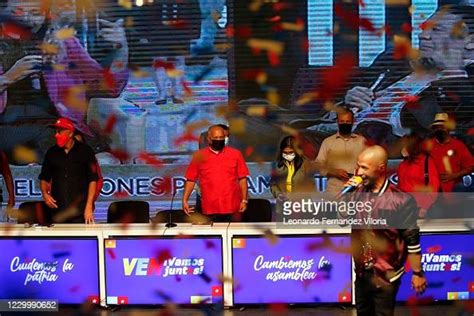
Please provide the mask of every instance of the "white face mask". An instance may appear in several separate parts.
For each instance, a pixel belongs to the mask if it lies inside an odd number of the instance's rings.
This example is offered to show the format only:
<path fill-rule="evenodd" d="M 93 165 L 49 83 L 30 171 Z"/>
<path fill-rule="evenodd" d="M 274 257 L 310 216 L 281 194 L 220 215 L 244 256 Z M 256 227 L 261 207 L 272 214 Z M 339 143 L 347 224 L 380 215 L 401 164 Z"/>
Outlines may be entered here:
<path fill-rule="evenodd" d="M 225 137 L 225 145 L 227 146 L 229 142 L 229 137 Z"/>
<path fill-rule="evenodd" d="M 282 153 L 282 155 L 283 159 L 284 159 L 289 162 L 291 162 L 295 159 L 296 155 L 295 153 L 289 154 Z"/>

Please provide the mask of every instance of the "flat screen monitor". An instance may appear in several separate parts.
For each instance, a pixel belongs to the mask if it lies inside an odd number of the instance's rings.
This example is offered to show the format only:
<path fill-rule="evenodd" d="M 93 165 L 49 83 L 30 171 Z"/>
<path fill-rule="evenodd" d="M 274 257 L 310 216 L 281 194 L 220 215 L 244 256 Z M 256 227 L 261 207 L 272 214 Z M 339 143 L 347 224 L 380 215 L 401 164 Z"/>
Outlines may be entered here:
<path fill-rule="evenodd" d="M 349 304 L 352 300 L 352 281 L 350 246 L 349 236 L 289 236 L 281 235 L 272 237 L 256 236 L 233 236 L 232 241 L 233 297 L 234 304 L 260 304 L 283 303 L 308 304 L 341 302 Z"/>
<path fill-rule="evenodd" d="M 464 233 L 451 233 L 449 234 L 437 234 L 421 235 L 420 239 L 422 248 L 422 267 L 428 282 L 426 291 L 421 295 L 417 296 L 411 287 L 411 272 L 407 269 L 408 273 L 404 274 L 397 297 L 398 301 L 423 300 L 428 301 L 432 300 L 437 301 L 474 300 L 474 234 Z"/>
<path fill-rule="evenodd" d="M 178 236 L 173 238 L 123 237 L 105 239 L 105 260 L 107 304 L 112 305 L 160 305 L 170 303 L 187 305 L 188 304 L 214 304 L 222 302 L 223 293 L 222 280 L 223 266 L 222 237 L 200 236 L 183 238 Z"/>
<path fill-rule="evenodd" d="M 98 239 L 94 238 L 83 238 L 71 237 L 65 238 L 9 237 L 0 239 L 0 299 L 40 299 L 57 300 L 59 304 L 81 304 L 87 301 L 98 304 L 99 297 Z"/>

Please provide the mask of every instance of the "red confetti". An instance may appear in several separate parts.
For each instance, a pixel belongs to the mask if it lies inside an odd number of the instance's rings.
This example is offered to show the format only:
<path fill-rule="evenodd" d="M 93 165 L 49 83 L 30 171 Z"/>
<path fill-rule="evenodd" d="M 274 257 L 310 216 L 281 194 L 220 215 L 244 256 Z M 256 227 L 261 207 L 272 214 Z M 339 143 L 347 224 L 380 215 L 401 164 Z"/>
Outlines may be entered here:
<path fill-rule="evenodd" d="M 161 168 L 163 165 L 163 161 L 160 159 L 158 159 L 152 155 L 151 155 L 146 152 L 140 152 L 139 154 L 139 158 L 145 162 L 147 164 L 152 166 L 156 168 Z"/>
<path fill-rule="evenodd" d="M 244 39 L 249 38 L 252 36 L 252 30 L 250 26 L 246 25 L 240 25 L 242 26 L 238 26 L 235 30 L 235 36 L 238 38 Z"/>
<path fill-rule="evenodd" d="M 278 2 L 273 5 L 273 10 L 279 12 L 277 11 L 281 11 L 289 9 L 293 7 L 293 5 L 292 3 L 284 2 Z"/>
<path fill-rule="evenodd" d="M 468 137 L 469 136 L 473 136 L 474 134 L 474 128 L 469 128 L 467 132 Z"/>
<path fill-rule="evenodd" d="M 174 144 L 177 146 L 179 146 L 185 143 L 192 142 L 198 142 L 200 138 L 190 133 L 185 133 L 185 134 L 180 136 L 174 140 Z"/>
<path fill-rule="evenodd" d="M 108 248 L 107 251 L 108 255 L 110 256 L 112 260 L 115 260 L 116 259 L 116 255 L 114 251 L 112 250 L 114 249 Z"/>
<path fill-rule="evenodd" d="M 158 262 L 160 264 L 162 264 L 167 260 L 172 258 L 171 252 L 167 249 L 160 251 L 157 256 Z"/>
<path fill-rule="evenodd" d="M 436 253 L 441 251 L 442 250 L 442 246 L 440 245 L 434 245 L 436 246 L 432 246 L 427 249 L 427 253 Z"/>
<path fill-rule="evenodd" d="M 280 22 L 281 20 L 281 16 L 277 16 L 279 15 L 275 16 L 269 19 L 269 22 Z"/>
<path fill-rule="evenodd" d="M 103 70 L 103 76 L 105 85 L 107 89 L 112 90 L 116 87 L 116 83 L 115 78 L 112 72 L 108 68 Z"/>
<path fill-rule="evenodd" d="M 335 65 L 326 69 L 322 71 L 321 82 L 317 90 L 317 94 L 319 98 L 323 101 L 331 101 L 335 97 L 338 92 L 346 90 L 349 80 L 355 71 L 356 62 L 356 58 L 351 54 L 343 54 L 336 60 Z"/>
<path fill-rule="evenodd" d="M 254 151 L 254 147 L 253 146 L 249 146 L 245 149 L 244 153 L 245 157 L 249 157 Z"/>
<path fill-rule="evenodd" d="M 3 27 L 1 28 L 0 29 L 0 35 L 4 37 L 9 37 L 15 39 L 23 40 L 27 40 L 31 39 L 32 33 L 26 28 L 11 22 L 5 22 L 7 23 L 3 23 Z"/>
<path fill-rule="evenodd" d="M 361 28 L 367 31 L 378 34 L 380 37 L 380 31 L 375 28 L 373 24 L 369 19 L 365 18 L 359 16 L 359 14 L 351 11 L 346 11 L 341 4 L 335 4 L 335 12 L 336 16 L 340 18 L 346 25 L 353 29 L 358 31 Z"/>
<path fill-rule="evenodd" d="M 421 106 L 419 102 L 419 96 L 413 95 L 409 95 L 402 97 L 402 99 L 406 104 L 406 107 L 409 109 L 417 109 Z"/>
<path fill-rule="evenodd" d="M 170 62 L 165 61 L 160 59 L 155 59 L 153 63 L 153 68 L 164 68 L 164 69 L 169 71 L 170 70 L 174 70 L 175 68 L 174 64 Z"/>
<path fill-rule="evenodd" d="M 271 66 L 277 66 L 281 64 L 279 55 L 274 52 L 270 51 L 267 52 L 267 53 L 269 61 Z"/>
<path fill-rule="evenodd" d="M 234 37 L 235 33 L 235 30 L 233 26 L 228 26 L 226 29 L 226 35 L 229 39 L 230 38 Z"/>
<path fill-rule="evenodd" d="M 358 7 L 365 8 L 365 4 L 363 0 L 358 0 L 358 4 L 360 6 Z"/>
<path fill-rule="evenodd" d="M 187 97 L 191 97 L 193 94 L 193 93 L 187 82 L 183 80 L 182 83 L 182 84 L 185 94 Z"/>
<path fill-rule="evenodd" d="M 227 88 L 228 86 L 228 85 L 227 81 L 223 80 L 212 80 L 207 82 L 209 83 L 207 84 L 217 87 Z"/>
<path fill-rule="evenodd" d="M 410 35 L 413 29 L 410 23 L 406 22 L 401 25 L 401 30 L 406 33 L 410 33 Z"/>
<path fill-rule="evenodd" d="M 107 118 L 107 119 L 104 130 L 104 133 L 109 134 L 111 133 L 118 120 L 116 115 L 112 114 Z"/>

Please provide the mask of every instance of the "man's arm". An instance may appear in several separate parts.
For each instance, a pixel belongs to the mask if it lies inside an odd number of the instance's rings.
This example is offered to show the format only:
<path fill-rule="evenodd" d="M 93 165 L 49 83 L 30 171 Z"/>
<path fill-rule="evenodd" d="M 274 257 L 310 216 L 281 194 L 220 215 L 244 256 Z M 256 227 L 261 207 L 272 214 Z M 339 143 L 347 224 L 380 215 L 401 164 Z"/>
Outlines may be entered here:
<path fill-rule="evenodd" d="M 40 180 L 40 189 L 42 193 L 43 199 L 46 204 L 49 208 L 58 208 L 56 201 L 50 194 L 49 190 L 50 186 L 49 182 L 44 180 Z"/>
<path fill-rule="evenodd" d="M 193 214 L 193 209 L 189 207 L 188 201 L 191 194 L 194 188 L 195 184 L 195 182 L 190 180 L 187 180 L 185 184 L 184 189 L 182 201 L 183 211 L 189 216 L 192 212 Z"/>
<path fill-rule="evenodd" d="M 248 199 L 248 188 L 247 177 L 246 177 L 239 179 L 239 184 L 242 194 L 242 200 L 239 208 L 239 212 L 243 212 L 247 209 Z"/>
<path fill-rule="evenodd" d="M 406 203 L 402 204 L 396 215 L 402 221 L 394 221 L 393 225 L 402 224 L 400 231 L 405 242 L 408 252 L 408 259 L 412 268 L 413 273 L 412 276 L 412 288 L 418 293 L 423 293 L 426 288 L 427 283 L 421 267 L 421 250 L 419 228 L 417 224 L 418 212 L 418 207 L 414 198 L 409 196 Z"/>
<path fill-rule="evenodd" d="M 87 200 L 84 212 L 85 223 L 88 224 L 94 223 L 94 217 L 93 213 L 94 209 L 94 204 L 96 191 L 97 181 L 91 181 L 90 183 L 89 181 L 88 189 Z"/>
<path fill-rule="evenodd" d="M 7 189 L 8 194 L 9 196 L 8 201 L 7 203 L 8 207 L 13 207 L 15 203 L 15 197 L 13 179 L 11 171 L 9 165 L 8 159 L 5 153 L 1 152 L 0 155 L 1 155 L 0 159 L 1 163 L 1 172 L 3 176 Z"/>

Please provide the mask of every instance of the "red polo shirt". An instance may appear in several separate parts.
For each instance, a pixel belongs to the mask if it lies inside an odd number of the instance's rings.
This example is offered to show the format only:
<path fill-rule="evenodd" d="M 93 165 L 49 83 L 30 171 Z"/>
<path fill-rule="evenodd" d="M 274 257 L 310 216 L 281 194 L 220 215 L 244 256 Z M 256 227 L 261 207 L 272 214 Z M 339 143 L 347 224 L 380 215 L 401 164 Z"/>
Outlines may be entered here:
<path fill-rule="evenodd" d="M 185 176 L 187 180 L 195 182 L 199 180 L 200 184 L 202 200 L 202 209 L 204 214 L 230 214 L 238 211 L 242 200 L 242 194 L 238 180 L 249 176 L 249 171 L 241 153 L 237 150 L 230 147 L 226 147 L 220 152 L 216 152 L 207 147 L 196 152 L 186 172 Z"/>
<path fill-rule="evenodd" d="M 435 138 L 432 143 L 431 156 L 434 160 L 439 173 L 444 173 L 449 171 L 455 173 L 460 171 L 465 168 L 474 166 L 474 160 L 469 150 L 464 143 L 454 138 L 450 137 L 447 143 L 441 144 Z M 455 185 L 460 179 L 459 179 L 448 182 L 441 182 L 441 187 L 443 192 L 452 192 Z"/>

